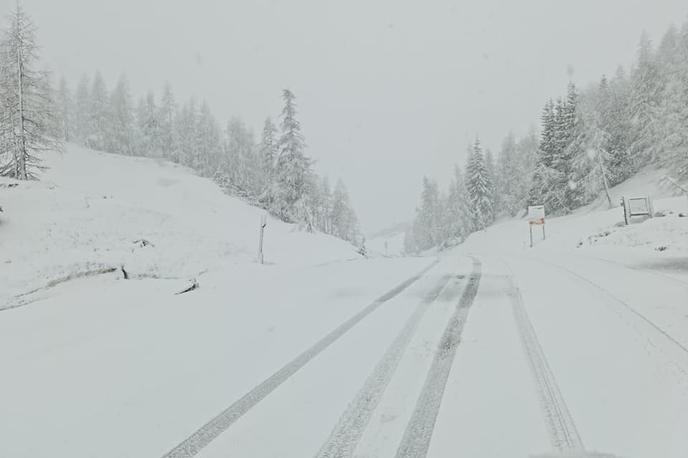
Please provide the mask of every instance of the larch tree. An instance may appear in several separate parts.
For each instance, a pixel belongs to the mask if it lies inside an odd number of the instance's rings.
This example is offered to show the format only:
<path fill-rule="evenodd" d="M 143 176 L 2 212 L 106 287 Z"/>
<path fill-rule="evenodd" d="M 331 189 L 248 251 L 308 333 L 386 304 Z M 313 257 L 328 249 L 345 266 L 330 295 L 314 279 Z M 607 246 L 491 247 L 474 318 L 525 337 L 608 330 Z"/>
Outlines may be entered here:
<path fill-rule="evenodd" d="M 62 148 L 59 138 L 57 116 L 47 73 L 37 69 L 39 59 L 35 33 L 36 29 L 31 19 L 19 4 L 11 14 L 0 44 L 2 55 L 0 67 L 0 104 L 2 108 L 2 116 L 0 124 L 0 145 L 2 152 L 0 158 L 0 174 L 22 180 L 37 178 L 37 172 L 40 168 L 40 156 L 43 151 Z"/>

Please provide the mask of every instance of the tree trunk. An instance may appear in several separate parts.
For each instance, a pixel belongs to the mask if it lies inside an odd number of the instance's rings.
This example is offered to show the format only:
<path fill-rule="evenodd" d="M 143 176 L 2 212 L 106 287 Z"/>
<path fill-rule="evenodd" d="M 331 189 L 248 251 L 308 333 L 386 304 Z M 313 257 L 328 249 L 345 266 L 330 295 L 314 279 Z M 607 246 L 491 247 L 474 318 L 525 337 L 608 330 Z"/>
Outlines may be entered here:
<path fill-rule="evenodd" d="M 18 13 L 16 26 L 17 54 L 17 73 L 18 95 L 18 109 L 19 123 L 18 130 L 17 147 L 15 160 L 17 165 L 17 178 L 21 180 L 28 180 L 26 158 L 26 139 L 24 125 L 24 105 L 23 82 L 24 75 L 23 70 L 22 46 L 23 42 L 21 33 Z"/>

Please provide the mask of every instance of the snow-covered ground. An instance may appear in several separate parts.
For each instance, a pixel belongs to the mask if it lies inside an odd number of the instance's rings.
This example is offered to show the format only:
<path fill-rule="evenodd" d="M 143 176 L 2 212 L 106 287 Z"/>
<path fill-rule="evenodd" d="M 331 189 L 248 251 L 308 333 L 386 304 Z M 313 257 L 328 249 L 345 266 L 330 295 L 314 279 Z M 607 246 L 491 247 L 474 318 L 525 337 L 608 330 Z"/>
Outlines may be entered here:
<path fill-rule="evenodd" d="M 222 194 L 213 184 L 173 165 L 70 148 L 66 154 L 49 156 L 45 181 L 0 189 L 0 202 L 5 209 L 0 226 L 0 300 L 20 306 L 0 312 L 0 457 L 143 457 L 153 456 L 256 457 L 446 457 L 613 456 L 627 458 L 685 458 L 688 454 L 688 219 L 677 216 L 688 208 L 686 197 L 675 197 L 658 182 L 661 172 L 649 171 L 615 189 L 614 193 L 652 194 L 656 209 L 668 215 L 622 228 L 621 208 L 608 210 L 599 202 L 572 215 L 547 220 L 547 239 L 528 247 L 528 224 L 523 220 L 506 221 L 471 236 L 465 243 L 438 257 L 359 257 L 352 246 L 330 237 L 304 233 L 291 226 L 270 220 L 266 237 L 267 266 L 255 263 L 259 210 Z M 18 299 L 14 296 L 99 266 L 123 266 L 133 278 L 125 282 L 119 270 L 91 277 L 72 279 Z M 371 253 L 385 255 L 383 238 L 368 242 Z M 176 296 L 193 277 L 201 288 Z M 134 243 L 145 238 L 152 247 Z"/>
<path fill-rule="evenodd" d="M 185 168 L 166 162 L 101 153 L 70 145 L 64 154 L 48 153 L 44 159 L 47 170 L 40 181 L 13 183 L 7 180 L 0 182 L 0 201 L 5 213 L 0 213 L 0 301 L 47 285 L 51 282 L 122 265 L 133 277 L 140 276 L 187 279 L 199 276 L 202 272 L 230 264 L 241 265 L 256 262 L 258 247 L 258 232 L 262 211 L 225 195 L 210 181 L 193 175 Z M 264 241 L 265 261 L 270 264 L 297 266 L 313 265 L 338 260 L 359 258 L 352 246 L 332 237 L 304 232 L 293 226 L 270 219 Z"/>

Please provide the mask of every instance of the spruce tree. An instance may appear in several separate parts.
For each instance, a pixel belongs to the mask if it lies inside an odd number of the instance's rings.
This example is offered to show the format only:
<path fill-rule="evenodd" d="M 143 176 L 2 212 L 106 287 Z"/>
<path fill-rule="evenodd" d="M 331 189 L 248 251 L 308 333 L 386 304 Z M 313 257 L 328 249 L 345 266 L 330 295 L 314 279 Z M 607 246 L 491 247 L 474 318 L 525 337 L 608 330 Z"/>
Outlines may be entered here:
<path fill-rule="evenodd" d="M 503 213 L 511 216 L 518 210 L 519 198 L 517 187 L 517 182 L 520 178 L 518 167 L 518 159 L 516 149 L 516 139 L 513 133 L 509 133 L 504 139 L 499 153 L 495 173 L 495 177 L 494 182 L 496 190 L 495 197 L 496 195 L 495 204 L 497 213 Z"/>
<path fill-rule="evenodd" d="M 485 161 L 479 139 L 476 139 L 469 156 L 466 168 L 466 184 L 472 230 L 476 231 L 484 229 L 494 221 L 494 212 L 493 203 L 491 199 L 492 187 L 486 166 Z"/>
<path fill-rule="evenodd" d="M 277 130 L 270 117 L 265 120 L 262 132 L 260 144 L 258 148 L 258 158 L 260 169 L 260 178 L 261 182 L 259 200 L 263 207 L 269 209 L 273 208 L 275 201 L 275 197 L 278 193 L 276 187 L 275 178 L 276 162 L 278 151 L 278 147 L 276 137 Z"/>
<path fill-rule="evenodd" d="M 356 217 L 351 207 L 348 193 L 346 187 L 340 178 L 336 183 L 332 197 L 332 203 L 330 217 L 332 229 L 332 235 L 351 242 L 355 242 L 357 235 L 357 222 Z"/>
<path fill-rule="evenodd" d="M 448 236 L 462 241 L 470 232 L 470 217 L 468 209 L 466 190 L 466 185 L 463 173 L 459 167 L 455 165 L 453 178 L 450 184 L 446 206 L 446 211 L 448 218 Z"/>
<path fill-rule="evenodd" d="M 275 211 L 282 219 L 295 221 L 300 217 L 296 213 L 296 204 L 305 194 L 307 181 L 311 172 L 311 160 L 304 154 L 305 142 L 301 130 L 300 124 L 296 117 L 297 113 L 294 94 L 286 88 L 283 92 L 284 107 L 281 114 L 281 135 L 279 140 L 276 173 L 277 191 Z"/>
<path fill-rule="evenodd" d="M 496 166 L 493 154 L 488 148 L 484 153 L 484 160 L 488 183 L 489 187 L 488 192 L 488 197 L 492 204 L 492 220 L 496 217 L 500 203 L 497 196 L 495 183 L 496 175 Z"/>
<path fill-rule="evenodd" d="M 562 150 L 560 152 L 559 159 L 555 166 L 561 174 L 562 180 L 560 186 L 564 195 L 564 209 L 567 213 L 585 203 L 584 192 L 584 177 L 587 173 L 586 152 L 586 131 L 579 108 L 579 101 L 577 89 L 573 83 L 569 82 L 566 101 L 562 104 L 562 109 L 560 138 Z"/>
<path fill-rule="evenodd" d="M 267 186 L 270 187 L 273 181 L 276 164 L 276 160 L 278 152 L 278 147 L 276 139 L 276 135 L 277 129 L 269 116 L 264 123 L 259 151 L 262 171 Z"/>

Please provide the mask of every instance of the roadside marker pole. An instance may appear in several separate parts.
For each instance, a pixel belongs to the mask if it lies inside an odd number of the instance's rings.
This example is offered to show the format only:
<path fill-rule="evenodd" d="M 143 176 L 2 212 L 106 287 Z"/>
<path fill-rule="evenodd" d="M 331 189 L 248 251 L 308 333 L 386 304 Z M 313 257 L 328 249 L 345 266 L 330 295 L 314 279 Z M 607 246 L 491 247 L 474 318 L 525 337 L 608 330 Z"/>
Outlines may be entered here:
<path fill-rule="evenodd" d="M 259 242 L 258 261 L 260 264 L 264 264 L 263 244 L 264 236 L 264 231 L 267 224 L 267 214 L 262 214 L 261 219 L 259 233 Z"/>
<path fill-rule="evenodd" d="M 529 224 L 530 240 L 530 246 L 532 249 L 533 245 L 533 235 L 532 228 L 533 224 L 531 223 Z"/>

